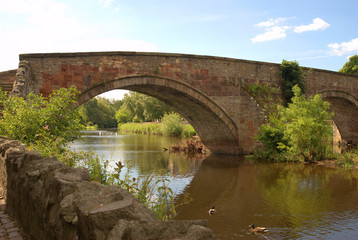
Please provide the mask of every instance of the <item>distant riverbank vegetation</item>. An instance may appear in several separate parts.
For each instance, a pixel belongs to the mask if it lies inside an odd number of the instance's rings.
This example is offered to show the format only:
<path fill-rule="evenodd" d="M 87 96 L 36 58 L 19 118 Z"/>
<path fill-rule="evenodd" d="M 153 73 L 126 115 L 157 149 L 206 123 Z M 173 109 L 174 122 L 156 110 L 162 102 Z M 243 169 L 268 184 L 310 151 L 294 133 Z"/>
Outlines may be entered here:
<path fill-rule="evenodd" d="M 100 128 L 118 128 L 119 131 L 124 132 L 144 134 L 153 134 L 158 135 L 175 136 L 188 138 L 192 136 L 196 135 L 194 128 L 189 124 L 172 108 L 158 99 L 142 94 L 135 92 L 130 92 L 121 100 L 110 100 L 103 98 L 94 98 L 79 106 L 80 122 L 85 125 L 87 130 L 94 130 Z"/>
<path fill-rule="evenodd" d="M 119 125 L 118 130 L 122 132 L 136 133 L 141 134 L 151 134 L 156 135 L 175 136 L 180 137 L 189 138 L 196 135 L 196 132 L 193 127 L 189 124 L 185 123 L 180 115 L 176 113 L 170 113 L 164 115 L 161 122 L 133 123 L 126 123 Z"/>

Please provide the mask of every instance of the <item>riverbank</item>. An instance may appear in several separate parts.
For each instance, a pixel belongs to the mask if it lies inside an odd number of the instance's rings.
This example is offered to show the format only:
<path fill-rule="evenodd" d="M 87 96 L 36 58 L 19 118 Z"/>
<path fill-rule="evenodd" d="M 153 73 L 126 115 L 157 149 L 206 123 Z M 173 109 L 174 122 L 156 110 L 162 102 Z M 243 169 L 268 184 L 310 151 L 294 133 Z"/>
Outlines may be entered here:
<path fill-rule="evenodd" d="M 129 133 L 144 134 L 160 135 L 165 136 L 176 136 L 185 138 L 189 138 L 193 136 L 197 135 L 193 127 L 189 124 L 183 124 L 183 123 L 171 126 L 169 126 L 170 130 L 166 130 L 165 127 L 164 123 L 158 122 L 147 122 L 143 123 L 126 123 L 119 126 L 118 127 L 118 131 L 123 132 Z"/>

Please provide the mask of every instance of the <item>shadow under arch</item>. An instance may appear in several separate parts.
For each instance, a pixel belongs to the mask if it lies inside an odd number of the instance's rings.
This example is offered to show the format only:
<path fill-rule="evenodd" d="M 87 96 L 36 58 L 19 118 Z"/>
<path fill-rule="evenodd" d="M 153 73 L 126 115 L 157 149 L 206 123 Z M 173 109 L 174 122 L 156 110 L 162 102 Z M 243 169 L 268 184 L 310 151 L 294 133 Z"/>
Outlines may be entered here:
<path fill-rule="evenodd" d="M 330 108 L 334 113 L 333 119 L 339 131 L 343 141 L 350 142 L 354 144 L 358 144 L 358 99 L 352 95 L 346 92 L 342 91 L 334 90 L 326 91 L 319 93 L 323 99 L 329 102 L 331 106 Z"/>
<path fill-rule="evenodd" d="M 231 154 L 238 155 L 244 153 L 238 144 L 239 138 L 238 129 L 236 125 L 226 112 L 208 96 L 202 92 L 187 84 L 173 79 L 149 75 L 139 75 L 137 76 L 128 76 L 110 81 L 94 86 L 80 94 L 78 101 L 79 105 L 102 93 L 116 89 L 121 89 L 134 91 L 146 94 L 162 101 L 176 109 L 194 128 L 202 140 L 205 146 L 213 153 Z"/>

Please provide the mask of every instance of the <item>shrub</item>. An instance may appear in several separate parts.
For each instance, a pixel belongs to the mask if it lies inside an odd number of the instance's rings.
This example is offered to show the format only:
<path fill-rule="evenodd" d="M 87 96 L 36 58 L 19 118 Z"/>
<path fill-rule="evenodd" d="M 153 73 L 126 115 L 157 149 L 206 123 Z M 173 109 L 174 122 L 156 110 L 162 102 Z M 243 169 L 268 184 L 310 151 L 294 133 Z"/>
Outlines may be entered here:
<path fill-rule="evenodd" d="M 47 141 L 54 141 L 61 137 L 63 145 L 64 144 L 78 138 L 83 127 L 80 123 L 80 118 L 77 109 L 74 109 L 74 103 L 76 102 L 79 92 L 75 87 L 67 88 L 63 88 L 53 91 L 48 98 L 30 93 L 26 99 L 19 97 L 7 97 L 7 93 L 0 90 L 0 102 L 4 107 L 0 121 L 0 134 L 20 141 L 26 144 L 26 145 L 33 144 L 44 139 Z"/>
<path fill-rule="evenodd" d="M 162 130 L 164 135 L 175 136 L 179 136 L 182 134 L 183 128 L 182 124 L 182 120 L 181 116 L 177 113 L 171 113 L 169 114 L 165 114 L 162 120 L 163 125 L 162 126 Z"/>
<path fill-rule="evenodd" d="M 190 138 L 196 135 L 197 134 L 194 128 L 189 124 L 183 124 L 182 137 L 186 138 Z"/>
<path fill-rule="evenodd" d="M 286 160 L 295 161 L 301 161 L 310 162 L 320 160 L 328 156 L 331 144 L 332 133 L 331 118 L 333 113 L 328 112 L 329 108 L 329 103 L 322 100 L 319 94 L 307 99 L 301 94 L 300 88 L 297 85 L 293 87 L 294 95 L 291 102 L 287 108 L 278 105 L 278 115 L 271 115 L 269 119 L 269 123 L 261 126 L 256 137 L 263 144 L 265 152 L 269 155 L 283 155 Z"/>

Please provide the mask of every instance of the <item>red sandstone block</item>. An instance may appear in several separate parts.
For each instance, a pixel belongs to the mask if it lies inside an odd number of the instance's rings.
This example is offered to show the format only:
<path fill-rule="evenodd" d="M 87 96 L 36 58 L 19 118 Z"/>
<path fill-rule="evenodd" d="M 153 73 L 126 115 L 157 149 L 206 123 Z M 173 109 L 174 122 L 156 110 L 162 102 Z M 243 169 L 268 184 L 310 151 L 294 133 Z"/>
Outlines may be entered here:
<path fill-rule="evenodd" d="M 63 64 L 62 63 L 60 72 L 64 74 L 67 74 L 69 70 L 69 68 L 67 64 Z"/>
<path fill-rule="evenodd" d="M 70 71 L 74 71 L 76 68 L 76 66 L 74 65 L 70 65 L 69 68 Z"/>
<path fill-rule="evenodd" d="M 126 74 L 134 74 L 135 72 L 135 70 L 133 69 L 126 69 Z"/>
<path fill-rule="evenodd" d="M 76 74 L 74 76 L 73 74 L 72 80 L 75 82 L 82 82 L 82 75 Z"/>
<path fill-rule="evenodd" d="M 103 73 L 104 72 L 115 73 L 119 72 L 119 69 L 117 68 L 111 68 L 106 67 L 102 68 Z"/>
<path fill-rule="evenodd" d="M 91 66 L 90 71 L 95 72 L 99 72 L 99 67 L 92 67 Z"/>
<path fill-rule="evenodd" d="M 64 75 L 62 74 L 54 74 L 53 76 L 53 80 L 56 81 L 63 81 L 64 79 Z"/>
<path fill-rule="evenodd" d="M 53 75 L 52 74 L 44 73 L 43 72 L 43 76 L 42 76 L 44 80 L 52 80 L 53 79 Z"/>
<path fill-rule="evenodd" d="M 73 76 L 71 75 L 67 75 L 69 74 L 65 75 L 64 76 L 64 81 L 72 81 L 73 80 Z"/>

